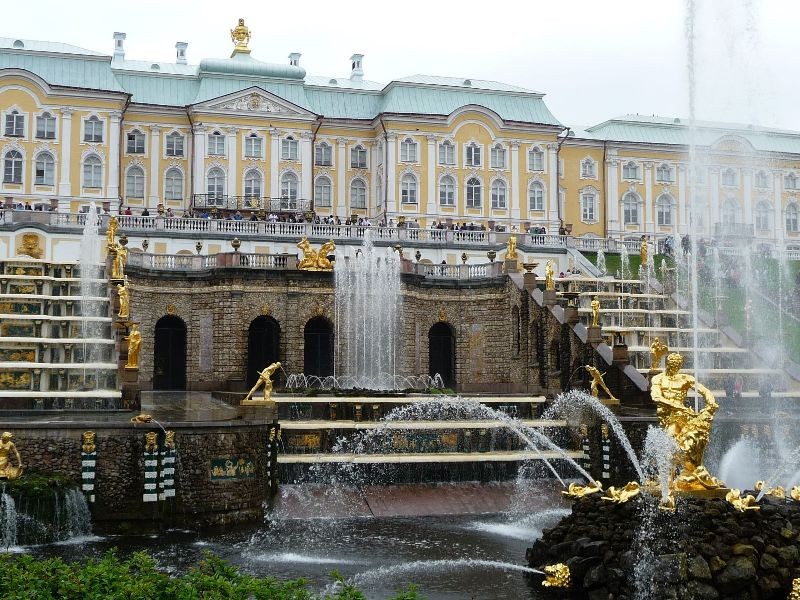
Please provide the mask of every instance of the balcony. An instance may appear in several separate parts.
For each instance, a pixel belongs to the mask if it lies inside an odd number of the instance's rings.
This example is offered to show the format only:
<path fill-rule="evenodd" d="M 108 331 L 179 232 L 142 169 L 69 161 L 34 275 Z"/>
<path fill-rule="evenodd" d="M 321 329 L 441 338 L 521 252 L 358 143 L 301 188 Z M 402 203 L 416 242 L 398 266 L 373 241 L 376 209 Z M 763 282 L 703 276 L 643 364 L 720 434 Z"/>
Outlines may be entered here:
<path fill-rule="evenodd" d="M 263 211 L 271 213 L 303 213 L 313 211 L 313 201 L 306 199 L 277 198 L 248 196 L 231 196 L 219 194 L 195 194 L 192 198 L 192 204 L 191 208 L 199 210 L 212 209 L 231 211 L 241 210 L 248 211 Z"/>

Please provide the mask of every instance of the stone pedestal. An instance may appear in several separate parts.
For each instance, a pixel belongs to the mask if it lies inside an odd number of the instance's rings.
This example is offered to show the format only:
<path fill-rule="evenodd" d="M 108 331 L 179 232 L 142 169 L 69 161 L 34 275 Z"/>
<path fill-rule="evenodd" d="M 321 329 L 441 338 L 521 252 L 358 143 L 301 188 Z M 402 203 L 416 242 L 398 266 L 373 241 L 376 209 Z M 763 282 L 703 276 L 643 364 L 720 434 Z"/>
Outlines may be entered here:
<path fill-rule="evenodd" d="M 239 413 L 242 420 L 249 421 L 274 421 L 277 417 L 277 407 L 275 401 L 270 401 L 266 403 L 262 400 L 249 400 L 240 402 Z"/>
<path fill-rule="evenodd" d="M 530 293 L 537 287 L 537 277 L 535 273 L 531 272 L 527 272 L 523 274 L 523 281 L 524 289 Z"/>
<path fill-rule="evenodd" d="M 602 328 L 599 326 L 590 325 L 587 329 L 587 342 L 590 344 L 595 345 L 599 344 L 603 342 L 602 333 Z"/>
<path fill-rule="evenodd" d="M 509 273 L 518 272 L 518 265 L 517 260 L 510 260 L 506 258 L 504 261 L 505 272 Z"/>
<path fill-rule="evenodd" d="M 568 324 L 573 325 L 579 322 L 579 316 L 577 307 L 573 305 L 569 305 L 564 308 L 564 313 L 565 319 Z"/>
<path fill-rule="evenodd" d="M 557 292 L 554 290 L 544 290 L 543 295 L 543 301 L 545 306 L 555 306 L 557 303 Z"/>
<path fill-rule="evenodd" d="M 612 360 L 615 365 L 627 365 L 629 362 L 628 346 L 624 343 L 615 343 L 612 349 Z"/>

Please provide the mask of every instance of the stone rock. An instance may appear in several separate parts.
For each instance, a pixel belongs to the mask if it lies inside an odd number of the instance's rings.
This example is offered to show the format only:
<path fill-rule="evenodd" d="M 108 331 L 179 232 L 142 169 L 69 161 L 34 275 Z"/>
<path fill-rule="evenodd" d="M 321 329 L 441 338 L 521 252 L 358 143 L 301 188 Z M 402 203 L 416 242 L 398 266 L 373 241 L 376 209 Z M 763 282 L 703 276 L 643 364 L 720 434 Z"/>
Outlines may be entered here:
<path fill-rule="evenodd" d="M 589 569 L 583 580 L 583 587 L 588 590 L 598 588 L 605 585 L 607 581 L 607 573 L 605 567 L 601 564 Z"/>
<path fill-rule="evenodd" d="M 759 566 L 766 571 L 772 571 L 778 567 L 779 563 L 778 559 L 770 554 L 763 554 L 759 563 Z"/>
<path fill-rule="evenodd" d="M 690 559 L 687 564 L 687 571 L 690 578 L 701 580 L 711 580 L 711 571 L 708 563 L 703 557 L 698 555 Z"/>
<path fill-rule="evenodd" d="M 667 554 L 656 557 L 653 575 L 653 580 L 662 583 L 678 584 L 686 580 L 687 576 L 686 554 L 681 553 L 675 554 Z"/>
<path fill-rule="evenodd" d="M 733 545 L 731 549 L 734 556 L 756 556 L 757 552 L 754 546 L 746 544 L 736 543 L 738 544 Z"/>
<path fill-rule="evenodd" d="M 609 543 L 606 541 L 600 540 L 598 541 L 594 541 L 582 544 L 578 549 L 577 554 L 584 557 L 591 556 L 603 556 L 609 547 Z"/>
<path fill-rule="evenodd" d="M 722 572 L 718 575 L 717 580 L 720 587 L 723 592 L 734 592 L 738 589 L 752 582 L 756 576 L 757 571 L 751 560 L 747 557 L 743 556 L 738 556 L 729 561 Z"/>
<path fill-rule="evenodd" d="M 775 550 L 775 553 L 784 565 L 790 566 L 796 563 L 798 559 L 798 555 L 800 552 L 797 546 L 785 546 Z"/>
<path fill-rule="evenodd" d="M 709 566 L 712 572 L 716 573 L 724 569 L 727 563 L 722 559 L 716 555 L 711 557 L 709 561 Z"/>
<path fill-rule="evenodd" d="M 696 600 L 717 600 L 721 597 L 719 593 L 712 585 L 698 581 L 690 581 L 687 587 L 687 597 Z"/>

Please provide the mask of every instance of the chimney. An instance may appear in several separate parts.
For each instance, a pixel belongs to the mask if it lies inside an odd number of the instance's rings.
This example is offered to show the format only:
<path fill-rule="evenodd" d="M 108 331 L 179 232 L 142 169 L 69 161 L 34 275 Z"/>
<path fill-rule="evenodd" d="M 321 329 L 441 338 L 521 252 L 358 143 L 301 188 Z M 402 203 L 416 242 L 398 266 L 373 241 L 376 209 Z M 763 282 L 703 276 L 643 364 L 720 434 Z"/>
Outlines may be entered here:
<path fill-rule="evenodd" d="M 183 42 L 178 42 L 175 44 L 176 52 L 176 63 L 185 65 L 187 62 L 186 51 L 189 43 Z"/>
<path fill-rule="evenodd" d="M 289 60 L 289 64 L 292 66 L 299 66 L 300 61 L 301 53 L 293 52 L 288 55 Z"/>
<path fill-rule="evenodd" d="M 113 58 L 117 60 L 124 60 L 125 55 L 124 48 L 124 41 L 126 38 L 126 34 L 123 32 L 114 32 L 113 36 L 114 40 L 114 51 Z"/>
<path fill-rule="evenodd" d="M 350 58 L 352 64 L 352 68 L 350 78 L 353 81 L 361 81 L 363 78 L 363 67 L 362 69 L 363 54 L 353 54 Z"/>

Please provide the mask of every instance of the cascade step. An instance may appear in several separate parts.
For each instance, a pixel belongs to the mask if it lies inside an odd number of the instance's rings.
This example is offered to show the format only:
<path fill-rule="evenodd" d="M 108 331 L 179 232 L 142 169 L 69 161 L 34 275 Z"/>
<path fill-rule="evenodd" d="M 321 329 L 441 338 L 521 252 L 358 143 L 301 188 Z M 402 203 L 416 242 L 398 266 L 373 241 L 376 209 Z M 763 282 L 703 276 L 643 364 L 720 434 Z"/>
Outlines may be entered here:
<path fill-rule="evenodd" d="M 378 429 L 399 430 L 439 430 L 462 429 L 488 429 L 505 428 L 509 426 L 507 422 L 500 420 L 476 420 L 426 421 L 419 420 L 409 421 L 363 421 L 341 420 L 300 420 L 298 421 L 281 421 L 281 428 L 285 430 L 345 429 L 356 430 Z M 520 420 L 514 422 L 529 427 L 567 427 L 567 420 Z"/>
<path fill-rule="evenodd" d="M 403 453 L 381 454 L 351 454 L 347 453 L 337 454 L 320 453 L 316 454 L 279 454 L 277 460 L 279 464 L 298 464 L 341 463 L 364 464 L 415 463 L 458 463 L 481 462 L 515 462 L 533 460 L 551 460 L 564 459 L 563 455 L 557 452 L 547 451 L 538 452 L 532 451 L 502 451 L 498 452 L 459 452 L 437 453 Z M 564 451 L 565 455 L 573 460 L 583 458 L 583 451 Z"/>

